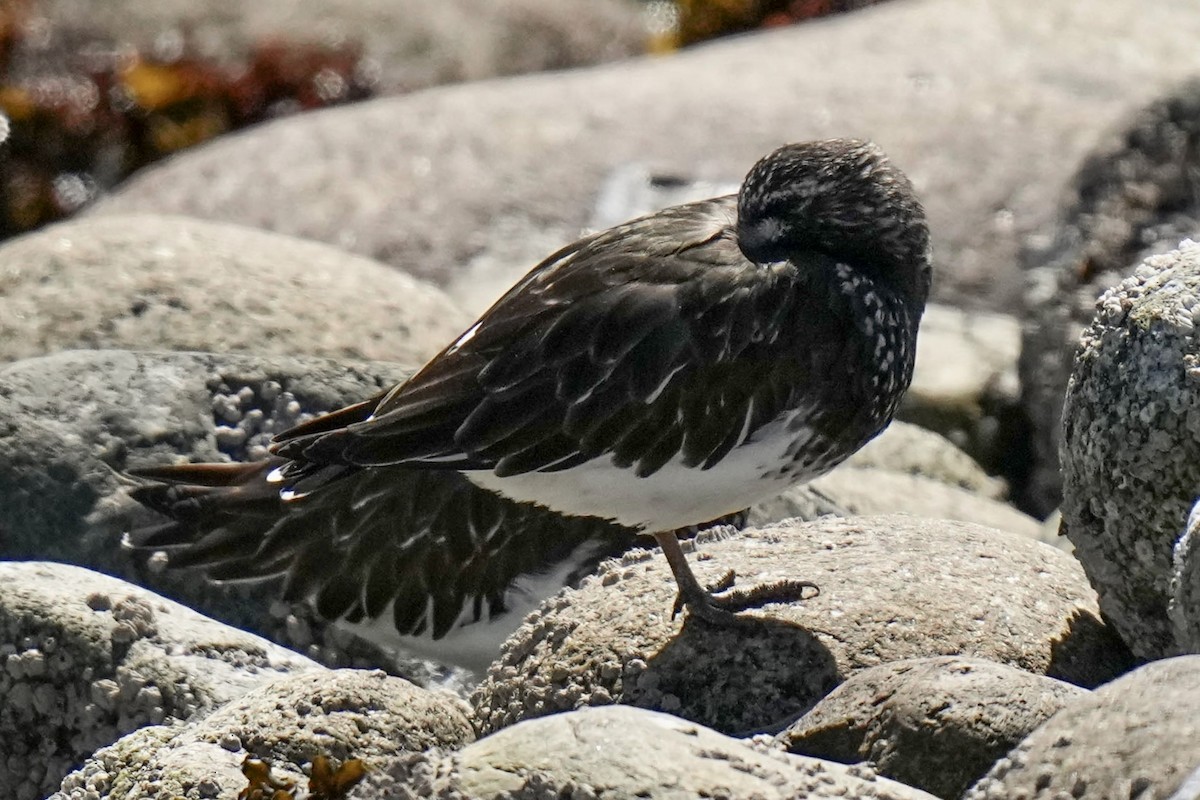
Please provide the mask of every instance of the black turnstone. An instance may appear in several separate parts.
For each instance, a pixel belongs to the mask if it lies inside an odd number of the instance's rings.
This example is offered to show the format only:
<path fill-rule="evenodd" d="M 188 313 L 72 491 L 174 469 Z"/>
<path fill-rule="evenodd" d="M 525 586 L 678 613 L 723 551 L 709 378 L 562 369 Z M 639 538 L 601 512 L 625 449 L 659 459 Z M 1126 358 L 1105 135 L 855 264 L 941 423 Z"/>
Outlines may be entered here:
<path fill-rule="evenodd" d="M 675 532 L 723 517 L 831 469 L 886 427 L 911 379 L 918 327 L 931 283 L 926 218 L 907 178 L 872 144 L 848 139 L 784 145 L 751 168 L 738 194 L 673 207 L 571 243 L 538 265 L 460 336 L 408 380 L 380 395 L 294 428 L 275 438 L 270 459 L 261 463 L 181 465 L 140 470 L 134 498 L 171 519 L 127 538 L 138 550 L 168 550 L 171 566 L 198 566 L 215 581 L 285 575 L 284 598 L 310 601 L 325 618 L 446 642 L 441 657 L 475 659 L 520 623 L 520 612 L 648 533 L 661 545 L 690 614 L 715 625 L 736 622 L 735 612 L 812 586 L 800 581 L 715 595 L 696 582 Z M 466 655 L 453 651 L 459 637 L 467 637 Z"/>

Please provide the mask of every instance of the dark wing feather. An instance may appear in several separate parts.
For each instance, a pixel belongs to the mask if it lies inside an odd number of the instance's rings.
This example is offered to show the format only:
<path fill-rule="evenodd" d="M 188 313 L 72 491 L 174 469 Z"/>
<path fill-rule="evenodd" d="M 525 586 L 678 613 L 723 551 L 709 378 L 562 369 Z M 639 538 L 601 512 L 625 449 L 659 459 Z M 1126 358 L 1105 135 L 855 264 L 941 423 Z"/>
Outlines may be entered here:
<path fill-rule="evenodd" d="M 600 520 L 566 518 L 532 505 L 515 503 L 475 487 L 456 472 L 389 467 L 367 470 L 347 468 L 326 487 L 286 502 L 265 475 L 284 462 L 278 458 L 254 464 L 188 465 L 140 470 L 160 481 L 132 490 L 137 500 L 173 518 L 171 522 L 130 533 L 126 544 L 140 551 L 166 550 L 171 567 L 197 567 L 215 581 L 252 580 L 284 575 L 287 600 L 310 600 L 324 618 L 357 620 L 379 617 L 394 600 L 393 614 L 399 633 L 445 636 L 465 608 L 475 621 L 505 611 L 504 594 L 518 576 L 546 571 L 584 542 L 596 542 L 595 562 L 628 549 L 634 543 L 635 533 Z M 250 503 L 258 513 L 246 516 L 241 511 Z M 272 518 L 264 519 L 268 504 Z"/>
<path fill-rule="evenodd" d="M 722 198 L 675 208 L 582 241 L 545 261 L 492 307 L 476 325 L 410 379 L 379 399 L 370 417 L 336 429 L 290 431 L 279 437 L 274 452 L 295 462 L 286 476 L 300 475 L 314 463 L 370 467 L 398 464 L 427 468 L 488 469 L 503 475 L 567 468 L 615 448 L 617 463 L 648 477 L 681 452 L 686 464 L 708 469 L 744 438 L 785 410 L 774 393 L 750 404 L 756 387 L 776 381 L 796 383 L 805 377 L 776 349 L 781 336 L 795 335 L 797 314 L 825 313 L 824 301 L 811 290 L 819 263 L 755 265 L 742 256 L 733 234 L 734 198 Z"/>

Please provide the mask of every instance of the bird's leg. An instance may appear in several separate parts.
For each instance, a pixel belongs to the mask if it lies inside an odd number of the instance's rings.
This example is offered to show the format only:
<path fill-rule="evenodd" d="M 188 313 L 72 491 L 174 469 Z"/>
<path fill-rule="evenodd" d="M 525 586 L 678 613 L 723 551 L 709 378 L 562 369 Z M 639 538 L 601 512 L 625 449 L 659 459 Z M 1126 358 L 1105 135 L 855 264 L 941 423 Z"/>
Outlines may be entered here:
<path fill-rule="evenodd" d="M 676 614 L 681 604 L 687 606 L 690 614 L 714 625 L 729 626 L 739 624 L 735 614 L 719 607 L 711 593 L 698 582 L 687 561 L 675 531 L 655 532 L 655 537 L 667 559 L 678 587 L 678 595 L 675 606 Z"/>
<path fill-rule="evenodd" d="M 674 531 L 656 532 L 655 537 L 667 559 L 678 587 L 678 593 L 673 610 L 672 617 L 686 605 L 690 614 L 712 624 L 726 627 L 740 624 L 744 622 L 735 613 L 772 602 L 786 602 L 809 599 L 819 593 L 819 588 L 813 582 L 794 580 L 783 580 L 746 589 L 731 590 L 735 580 L 735 573 L 731 569 L 712 587 L 707 589 L 700 584 L 692 571 Z M 715 597 L 713 592 L 724 592 Z"/>

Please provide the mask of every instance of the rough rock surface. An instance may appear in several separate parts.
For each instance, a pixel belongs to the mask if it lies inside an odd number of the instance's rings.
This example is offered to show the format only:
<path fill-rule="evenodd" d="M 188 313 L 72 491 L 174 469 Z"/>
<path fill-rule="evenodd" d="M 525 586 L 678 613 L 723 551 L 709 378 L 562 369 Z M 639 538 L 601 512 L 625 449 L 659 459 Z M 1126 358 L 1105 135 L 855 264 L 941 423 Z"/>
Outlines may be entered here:
<path fill-rule="evenodd" d="M 1193 506 L 1184 531 L 1173 550 L 1173 569 L 1170 584 L 1171 598 L 1168 609 L 1173 626 L 1176 644 L 1180 651 L 1186 653 L 1200 653 L 1200 501 Z"/>
<path fill-rule="evenodd" d="M 1060 503 L 1062 487 L 1058 462 L 1063 401 L 1081 331 L 1093 320 L 1096 297 L 1128 275 L 1145 256 L 1174 249 L 1184 237 L 1200 238 L 1200 197 L 1195 190 L 1195 175 L 1200 166 L 1200 79 L 1186 82 L 1122 122 L 1108 134 L 1077 171 L 1055 232 L 1032 240 L 1022 259 L 1026 272 L 1025 305 L 1020 372 L 1022 404 L 1033 427 L 1034 472 L 1024 499 L 1038 513 L 1047 513 Z"/>
<path fill-rule="evenodd" d="M 701 581 L 712 582 L 732 567 L 743 587 L 785 578 L 806 579 L 820 586 L 820 595 L 798 603 L 774 604 L 746 614 L 763 620 L 759 626 L 717 630 L 688 619 L 669 619 L 676 588 L 666 563 L 658 552 L 635 551 L 604 566 L 598 575 L 544 603 L 506 643 L 502 654 L 472 698 L 481 731 L 492 731 L 524 719 L 584 706 L 618 702 L 674 713 L 724 731 L 758 730 L 804 713 L 849 675 L 864 668 L 900 659 L 953 653 L 984 658 L 1089 687 L 1109 679 L 1128 667 L 1128 653 L 1100 620 L 1094 594 L 1077 564 L 1066 554 L 1037 542 L 981 526 L 897 515 L 769 526 L 716 542 L 706 536 L 692 565 Z"/>
<path fill-rule="evenodd" d="M 957 798 L 1021 740 L 1066 705 L 1090 694 L 1084 688 L 985 660 L 952 656 L 891 662 L 855 673 L 777 738 L 792 752 L 847 763 L 865 762 L 885 776 L 922 789 L 947 800 Z"/>
<path fill-rule="evenodd" d="M 120 474 L 129 467 L 187 459 L 205 461 L 261 457 L 270 435 L 305 418 L 370 396 L 410 373 L 409 368 L 376 362 L 352 365 L 323 360 L 184 353 L 135 353 L 124 351 L 76 351 L 20 361 L 0 369 L 0 558 L 61 560 L 99 569 L 151 587 L 219 619 L 289 645 L 331 666 L 365 663 L 382 666 L 373 654 L 359 653 L 299 608 L 277 603 L 278 587 L 270 583 L 213 585 L 185 573 L 161 572 L 133 560 L 118 544 L 130 526 L 153 519 L 124 494 L 131 481 Z M 412 664 L 397 668 L 416 678 Z"/>
<path fill-rule="evenodd" d="M 1096 318 L 1083 336 L 1065 402 L 1062 455 L 1064 488 L 1063 525 L 1092 584 L 1096 587 L 1103 612 L 1137 655 L 1149 659 L 1177 653 L 1174 633 L 1167 613 L 1175 545 L 1183 532 L 1200 483 L 1200 339 L 1194 330 L 1200 319 L 1200 245 L 1190 244 L 1175 252 L 1148 258 L 1131 277 L 1106 292 L 1098 302 Z"/>
<path fill-rule="evenodd" d="M 413 755 L 399 759 L 386 771 L 371 775 L 351 793 L 351 798 L 437 798 L 441 800 L 539 800 L 543 798 L 647 798 L 651 800 L 688 800 L 699 797 L 726 798 L 888 798 L 894 800 L 929 798 L 924 792 L 878 777 L 869 769 L 842 765 L 765 750 L 669 715 L 621 706 L 587 709 L 525 722 L 473 743 L 456 753 Z"/>
<path fill-rule="evenodd" d="M 231 702 L 193 725 L 141 730 L 96 753 L 82 767 L 66 777 L 53 800 L 87 800 L 134 797 L 161 800 L 212 798 L 235 800 L 248 783 L 239 767 L 248 755 L 269 764 L 273 778 L 305 786 L 303 769 L 319 754 L 339 763 L 351 758 L 361 759 L 368 769 L 378 769 L 388 758 L 404 752 L 458 748 L 474 739 L 465 706 L 457 698 L 430 692 L 378 671 L 356 670 L 323 671 L 274 681 Z"/>
<path fill-rule="evenodd" d="M 436 4 L 417 0 L 257 0 L 251 4 L 234 0 L 208 0 L 202 4 L 180 0 L 157 0 L 151 4 L 134 0 L 40 0 L 35 9 L 48 18 L 75 25 L 86 19 L 88 32 L 147 47 L 170 45 L 184 31 L 193 45 L 208 56 L 226 60 L 244 57 L 256 42 L 281 38 L 286 41 L 359 43 L 377 71 L 380 91 L 391 92 L 448 82 L 591 63 L 637 54 L 644 49 L 646 34 L 637 6 L 624 0 L 440 0 Z"/>
<path fill-rule="evenodd" d="M 407 369 L 386 364 L 340 365 L 318 359 L 290 359 L 174 353 L 147 354 L 118 351 L 73 352 L 18 362 L 0 370 L 0 417 L 13 423 L 0 432 L 0 489 L 9 500 L 0 505 L 0 523 L 7 534 L 0 541 L 4 557 L 67 560 L 120 574 L 164 592 L 231 624 L 246 627 L 304 652 L 328 665 L 383 665 L 372 652 L 360 652 L 320 624 L 306 607 L 277 604 L 275 584 L 213 586 L 190 575 L 144 569 L 114 545 L 131 526 L 152 519 L 126 499 L 121 472 L 133 466 L 184 458 L 195 461 L 260 458 L 267 438 L 305 416 L 367 397 L 407 374 Z M 1032 523 L 998 500 L 1005 487 L 939 435 L 897 423 L 851 460 L 853 476 L 842 480 L 845 504 L 857 510 L 883 510 L 887 506 L 865 504 L 858 467 L 895 469 L 885 477 L 898 486 L 894 493 L 900 509 L 954 515 L 1026 533 Z M 806 513 L 811 517 L 841 509 L 801 487 L 762 513 L 760 522 Z M 410 663 L 401 674 L 420 679 Z M 807 497 L 812 507 L 807 511 L 800 506 Z"/>
<path fill-rule="evenodd" d="M 138 728 L 205 713 L 257 687 L 288 674 L 320 670 L 319 664 L 253 635 L 232 629 L 153 593 L 100 574 L 72 566 L 40 562 L 0 562 L 0 656 L 5 661 L 0 680 L 0 797 L 21 800 L 43 797 L 55 789 L 68 769 L 93 751 Z"/>
<path fill-rule="evenodd" d="M 1200 763 L 1200 691 L 1200 656 L 1185 656 L 1149 663 L 1065 707 L 1003 759 L 964 796 L 964 800 L 998 800 L 1017 797 L 1036 798 L 1178 798 L 1172 794 Z"/>
<path fill-rule="evenodd" d="M 199 148 L 138 175 L 93 213 L 151 210 L 230 220 L 343 245 L 449 287 L 476 310 L 549 252 L 576 237 L 606 176 L 617 166 L 642 161 L 682 175 L 739 182 L 753 161 L 782 142 L 847 134 L 874 138 L 912 176 L 929 209 L 939 272 L 939 298 L 1012 309 L 1019 292 L 1016 252 L 1021 236 L 1046 224 L 1056 208 L 1060 188 L 1101 130 L 1194 70 L 1194 44 L 1200 37 L 1200 8 L 1191 0 L 1135 4 L 1118 0 L 1063 5 L 1027 0 L 908 0 L 781 30 L 722 41 L 664 58 L 646 58 L 565 73 L 442 88 L 272 122 Z"/>
<path fill-rule="evenodd" d="M 247 352 L 263 355 L 308 355 L 360 360 L 373 359 L 418 364 L 435 354 L 470 324 L 470 318 L 439 289 L 379 263 L 325 245 L 235 225 L 186 218 L 145 214 L 73 220 L 0 244 L 0 361 L 10 361 L 65 349 L 114 348 Z"/>

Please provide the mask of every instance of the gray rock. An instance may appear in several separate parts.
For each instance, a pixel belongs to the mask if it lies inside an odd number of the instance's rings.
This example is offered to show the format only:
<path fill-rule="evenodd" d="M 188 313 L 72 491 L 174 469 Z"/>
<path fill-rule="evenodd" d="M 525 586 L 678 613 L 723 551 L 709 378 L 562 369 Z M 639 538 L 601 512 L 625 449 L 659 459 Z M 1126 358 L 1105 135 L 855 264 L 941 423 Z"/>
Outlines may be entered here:
<path fill-rule="evenodd" d="M 222 625 L 167 599 L 105 575 L 63 564 L 9 562 L 0 565 L 0 648 L 0 753 L 0 796 L 19 799 L 44 797 L 56 788 L 71 766 L 100 747 L 137 728 L 203 715 L 249 691 L 288 674 L 321 670 L 317 663 L 255 636 Z"/>
<path fill-rule="evenodd" d="M 748 524 L 758 526 L 791 518 L 812 520 L 829 513 L 839 516 L 902 513 L 938 519 L 952 519 L 981 524 L 1040 539 L 1040 523 L 1002 501 L 1008 491 L 1003 481 L 989 476 L 979 464 L 941 435 L 907 423 L 893 422 L 882 434 L 827 475 L 754 505 L 748 516 Z"/>
<path fill-rule="evenodd" d="M 731 39 L 661 58 L 636 60 L 566 73 L 462 85 L 289 118 L 218 140 L 138 175 L 92 213 L 151 210 L 230 220 L 343 245 L 449 287 L 477 309 L 554 248 L 573 239 L 589 218 L 598 190 L 613 168 L 638 161 L 669 172 L 725 182 L 739 181 L 754 160 L 784 141 L 843 135 L 873 137 L 911 175 L 928 206 L 940 273 L 938 298 L 1001 309 L 1014 307 L 1020 289 L 1015 255 L 1020 238 L 1050 221 L 1062 186 L 1101 130 L 1194 70 L 1194 43 L 1200 36 L 1200 7 L 1190 0 L 1137 4 L 1111 0 L 1065 6 L 1028 0 L 996 4 L 922 0 L 891 3 L 793 28 Z"/>
<path fill-rule="evenodd" d="M 1014 746 L 1063 707 L 1090 694 L 1079 687 L 981 659 L 947 656 L 891 662 L 855 673 L 778 737 L 790 752 L 847 763 L 866 762 L 883 775 L 949 800 L 960 796 Z"/>
<path fill-rule="evenodd" d="M 718 630 L 693 621 L 669 618 L 676 587 L 660 554 L 637 550 L 607 564 L 578 589 L 562 592 L 525 620 L 472 698 L 480 728 L 490 732 L 524 719 L 584 706 L 617 702 L 674 713 L 724 731 L 758 730 L 803 714 L 846 677 L 861 669 L 900 659 L 953 653 L 984 658 L 1086 686 L 1109 679 L 1129 666 L 1128 653 L 1100 620 L 1095 597 L 1077 563 L 1058 550 L 1012 534 L 968 524 L 895 515 L 777 525 L 743 532 L 719 542 L 705 536 L 693 564 L 701 581 L 712 582 L 732 567 L 743 587 L 788 578 L 809 580 L 820 586 L 820 595 L 800 603 L 774 604 L 747 614 L 762 619 L 761 626 Z"/>
<path fill-rule="evenodd" d="M 1200 739 L 1197 735 L 1197 722 L 1200 718 L 1200 656 L 1185 656 L 1150 663 L 1097 690 L 1092 696 L 1074 701 L 1034 732 L 964 795 L 964 800 L 999 800 L 1017 797 L 1038 798 L 1140 798 L 1167 797 L 1186 780 L 1200 762 Z"/>
<path fill-rule="evenodd" d="M 248 784 L 239 767 L 248 755 L 269 764 L 272 778 L 301 786 L 307 785 L 303 769 L 319 754 L 339 763 L 351 758 L 361 759 L 369 770 L 379 768 L 389 758 L 404 752 L 456 748 L 474 740 L 466 709 L 457 698 L 433 693 L 378 671 L 354 670 L 323 671 L 276 680 L 229 703 L 192 725 L 140 730 L 95 753 L 84 765 L 66 777 L 52 800 L 89 800 L 132 797 L 160 800 L 214 798 L 234 800 Z"/>
<path fill-rule="evenodd" d="M 413 755 L 396 761 L 387 771 L 371 775 L 351 793 L 351 798 L 437 798 L 441 800 L 538 800 L 542 798 L 647 798 L 653 800 L 682 800 L 699 797 L 722 798 L 890 798 L 894 800 L 917 800 L 931 797 L 918 790 L 878 777 L 870 770 L 768 751 L 665 714 L 619 706 L 606 708 L 590 708 L 518 724 L 450 754 Z"/>
<path fill-rule="evenodd" d="M 132 526 L 156 519 L 125 496 L 131 481 L 120 473 L 128 468 L 185 459 L 198 461 L 245 460 L 262 456 L 270 435 L 310 416 L 363 399 L 410 374 L 409 368 L 375 362 L 353 365 L 312 358 L 300 359 L 190 353 L 136 353 L 124 351 L 76 351 L 20 361 L 0 369 L 0 558 L 60 560 L 99 569 L 150 587 L 228 623 L 292 646 L 329 665 L 383 665 L 420 679 L 430 676 L 427 665 L 394 665 L 374 649 L 363 650 L 330 632 L 303 607 L 276 603 L 279 588 L 275 583 L 213 585 L 188 573 L 164 572 L 133 560 L 119 541 Z"/>
<path fill-rule="evenodd" d="M 471 323 L 468 315 L 437 288 L 386 266 L 328 246 L 245 227 L 186 218 L 145 214 L 73 220 L 0 244 L 0 362 L 68 349 L 83 348 L 163 349 L 390 360 L 418 365 L 439 351 Z"/>
<path fill-rule="evenodd" d="M 1173 567 L 1170 584 L 1171 599 L 1168 608 L 1168 613 L 1173 624 L 1176 643 L 1180 651 L 1186 653 L 1200 653 L 1200 502 L 1192 507 L 1183 535 L 1177 540 L 1173 550 Z"/>
<path fill-rule="evenodd" d="M 1020 388 L 1017 375 L 1021 330 L 1019 320 L 1003 314 L 972 312 L 935 304 L 928 306 L 921 323 L 913 382 L 898 413 L 899 417 L 945 435 L 993 472 L 1017 476 L 1026 461 L 1023 438 L 1017 428 L 1021 423 L 1019 403 Z"/>
<path fill-rule="evenodd" d="M 1004 481 L 989 475 L 976 461 L 943 435 L 909 423 L 894 421 L 877 437 L 847 459 L 843 468 L 886 470 L 931 480 L 994 500 L 1004 500 L 1008 493 Z"/>
<path fill-rule="evenodd" d="M 1176 653 L 1175 637 L 1167 612 L 1175 546 L 1200 487 L 1200 348 L 1194 330 L 1200 314 L 1200 246 L 1190 244 L 1174 253 L 1148 258 L 1134 275 L 1102 295 L 1094 322 L 1084 334 L 1065 402 L 1062 455 L 1064 486 L 1063 527 L 1100 598 L 1101 609 L 1136 654 L 1147 659 Z"/>
<path fill-rule="evenodd" d="M 1010 505 L 928 477 L 875 468 L 859 468 L 849 467 L 836 470 L 812 482 L 806 487 L 791 490 L 770 503 L 789 503 L 795 492 L 810 488 L 818 490 L 852 514 L 859 515 L 902 513 L 933 519 L 955 520 L 979 524 L 1037 539 L 1043 539 L 1039 522 Z M 786 518 L 786 514 L 776 511 L 775 520 Z"/>
<path fill-rule="evenodd" d="M 249 4 L 234 0 L 212 0 L 202 3 L 174 0 L 146 3 L 135 0 L 47 0 L 36 7 L 40 14 L 70 26 L 86 20 L 88 33 L 169 53 L 183 34 L 204 55 L 226 61 L 245 57 L 257 42 L 273 40 L 361 44 L 383 92 L 409 90 L 434 84 L 577 65 L 635 55 L 644 50 L 646 32 L 637 6 L 624 0 L 444 0 L 434 3 L 412 0 L 261 0 Z"/>
<path fill-rule="evenodd" d="M 1098 295 L 1128 274 L 1145 256 L 1174 249 L 1184 237 L 1200 235 L 1200 201 L 1193 187 L 1200 164 L 1200 80 L 1190 80 L 1135 114 L 1108 133 L 1076 173 L 1056 231 L 1032 240 L 1022 259 L 1026 271 L 1025 306 L 1020 372 L 1023 406 L 1033 427 L 1034 469 L 1025 498 L 1030 507 L 1043 514 L 1055 508 L 1061 500 L 1062 483 L 1059 472 L 1059 453 L 1063 399 L 1082 330 L 1090 324 Z"/>

